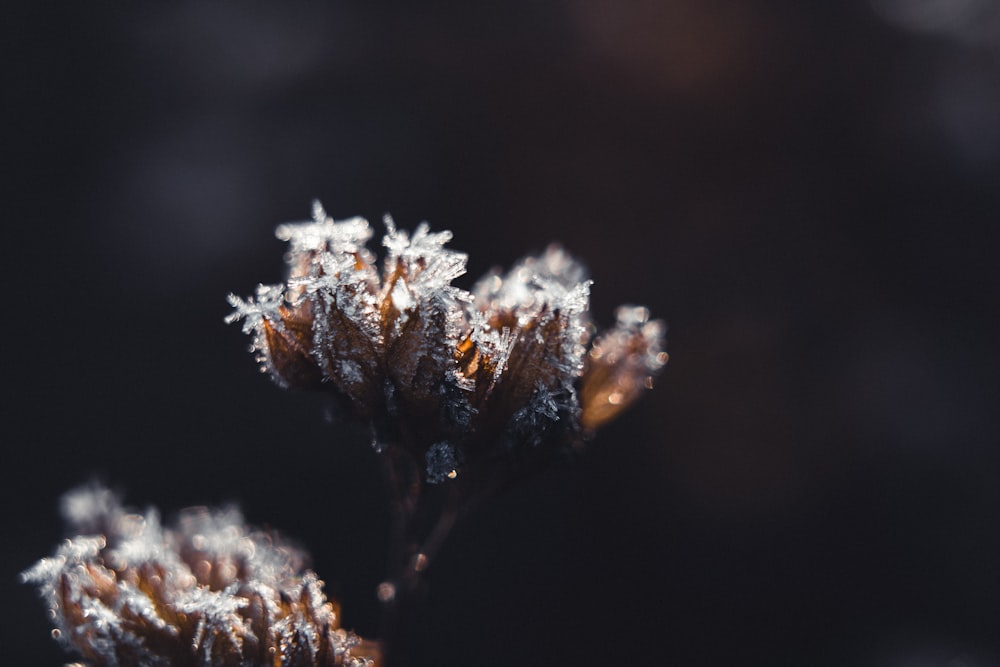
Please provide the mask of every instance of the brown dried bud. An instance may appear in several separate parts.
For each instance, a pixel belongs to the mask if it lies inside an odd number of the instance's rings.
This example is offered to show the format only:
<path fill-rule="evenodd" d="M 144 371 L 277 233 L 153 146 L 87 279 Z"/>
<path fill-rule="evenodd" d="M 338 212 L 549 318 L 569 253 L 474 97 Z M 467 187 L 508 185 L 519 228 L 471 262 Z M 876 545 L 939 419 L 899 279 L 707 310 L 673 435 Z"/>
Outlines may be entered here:
<path fill-rule="evenodd" d="M 617 326 L 603 334 L 595 341 L 587 357 L 587 366 L 582 379 L 580 394 L 582 410 L 580 420 L 584 429 L 595 429 L 616 417 L 636 400 L 644 389 L 652 389 L 654 377 L 668 360 L 668 354 L 661 349 L 665 326 L 661 320 L 649 321 L 649 310 L 643 307 L 623 306 L 616 311 Z"/>

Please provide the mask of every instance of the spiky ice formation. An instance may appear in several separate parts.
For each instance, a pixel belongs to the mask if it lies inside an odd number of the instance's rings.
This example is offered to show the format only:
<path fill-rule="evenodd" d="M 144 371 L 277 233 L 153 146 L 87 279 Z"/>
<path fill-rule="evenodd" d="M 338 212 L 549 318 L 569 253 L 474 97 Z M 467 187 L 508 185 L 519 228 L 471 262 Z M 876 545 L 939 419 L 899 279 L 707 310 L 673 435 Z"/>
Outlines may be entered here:
<path fill-rule="evenodd" d="M 339 608 L 325 598 L 319 578 L 305 567 L 306 555 L 273 535 L 246 527 L 238 510 L 189 509 L 182 513 L 176 526 L 164 529 L 154 509 L 141 515 L 126 511 L 112 492 L 92 485 L 70 492 L 63 499 L 63 513 L 72 531 L 83 533 L 64 541 L 53 557 L 45 558 L 21 575 L 24 582 L 36 584 L 55 625 L 53 636 L 95 666 L 211 667 L 298 667 L 375 664 L 375 648 L 339 626 Z"/>
<path fill-rule="evenodd" d="M 258 286 L 256 296 L 246 300 L 229 295 L 234 310 L 226 322 L 241 321 L 263 370 L 282 387 L 333 389 L 355 416 L 371 424 L 380 446 L 401 446 L 427 465 L 427 480 L 436 482 L 456 476 L 446 466 L 470 465 L 523 444 L 537 445 L 544 440 L 581 436 L 606 422 L 634 402 L 667 360 L 663 347 L 664 325 L 644 312 L 642 326 L 632 321 L 640 310 L 620 310 L 618 325 L 587 352 L 592 323 L 588 313 L 590 285 L 584 267 L 556 245 L 539 256 L 526 258 L 505 274 L 496 270 L 477 282 L 471 293 L 450 284 L 465 272 L 466 255 L 444 248 L 452 233 L 433 233 L 424 222 L 410 236 L 386 217 L 385 256 L 381 269 L 366 245 L 373 231 L 362 217 L 336 222 L 316 202 L 312 222 L 279 225 L 276 236 L 289 242 L 289 277 L 283 285 Z"/>

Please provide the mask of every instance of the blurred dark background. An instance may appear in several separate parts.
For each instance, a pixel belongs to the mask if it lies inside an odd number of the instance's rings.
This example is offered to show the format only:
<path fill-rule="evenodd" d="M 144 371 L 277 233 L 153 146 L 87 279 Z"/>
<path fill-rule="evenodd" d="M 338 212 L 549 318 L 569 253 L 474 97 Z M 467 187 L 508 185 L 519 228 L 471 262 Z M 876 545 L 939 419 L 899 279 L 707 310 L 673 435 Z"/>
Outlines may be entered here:
<path fill-rule="evenodd" d="M 239 329 L 223 325 L 226 293 L 281 279 L 283 245 L 272 237 L 276 223 L 307 218 L 314 197 L 335 217 L 392 215 L 406 229 L 426 219 L 470 256 L 466 287 L 480 274 L 558 239 L 588 263 L 594 280 L 592 313 L 605 326 L 621 302 L 643 303 L 669 322 L 671 359 L 657 387 L 627 416 L 602 431 L 580 463 L 525 482 L 456 530 L 431 573 L 426 613 L 414 631 L 414 665 L 861 665 L 971 667 L 1000 664 L 1000 440 L 995 316 L 1000 208 L 1000 6 L 992 0 L 879 0 L 826 3 L 701 0 L 514 2 L 480 4 L 320 3 L 22 4 L 4 19 L 5 266 L 16 297 L 6 316 L 2 653 L 7 664 L 57 665 L 69 660 L 51 640 L 44 609 L 16 576 L 63 537 L 56 504 L 62 491 L 96 476 L 124 492 L 127 503 L 164 509 L 237 501 L 252 524 L 275 526 L 307 546 L 351 628 L 370 636 L 379 626 L 374 590 L 383 573 L 389 515 L 364 433 L 326 421 L 321 398 L 281 392 L 257 373 Z"/>

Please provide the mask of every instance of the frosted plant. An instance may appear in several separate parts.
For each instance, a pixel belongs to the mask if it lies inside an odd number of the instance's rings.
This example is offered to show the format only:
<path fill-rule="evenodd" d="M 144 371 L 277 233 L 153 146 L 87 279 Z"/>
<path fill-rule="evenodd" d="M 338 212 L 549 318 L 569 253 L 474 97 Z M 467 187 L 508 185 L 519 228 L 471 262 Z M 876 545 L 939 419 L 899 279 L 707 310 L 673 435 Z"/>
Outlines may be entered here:
<path fill-rule="evenodd" d="M 226 322 L 242 321 L 261 370 L 282 387 L 325 390 L 335 396 L 350 415 L 370 427 L 394 496 L 395 525 L 387 577 L 377 588 L 387 614 L 380 640 L 388 661 L 406 658 L 395 639 L 408 614 L 420 613 L 413 599 L 419 595 L 421 578 L 454 522 L 473 505 L 496 491 L 532 465 L 577 444 L 637 400 L 668 360 L 662 344 L 666 327 L 641 306 L 620 307 L 615 327 L 590 341 L 595 328 L 589 316 L 590 281 L 583 266 L 557 245 L 537 256 L 525 258 L 506 273 L 495 269 L 467 291 L 451 284 L 466 271 L 466 255 L 446 248 L 451 232 L 432 232 L 424 222 L 411 234 L 397 229 L 391 218 L 385 217 L 384 257 L 380 263 L 366 245 L 374 233 L 364 218 L 335 221 L 315 202 L 312 221 L 279 225 L 276 236 L 289 243 L 287 280 L 281 285 L 259 285 L 253 298 L 228 297 L 233 309 Z"/>
<path fill-rule="evenodd" d="M 478 282 L 470 293 L 450 284 L 465 272 L 466 255 L 445 248 L 451 232 L 432 233 L 424 222 L 409 236 L 386 217 L 385 256 L 381 269 L 366 245 L 373 231 L 362 217 L 336 222 L 315 202 L 312 221 L 278 226 L 277 237 L 289 242 L 287 281 L 280 285 L 260 285 L 251 299 L 228 296 L 233 309 L 226 322 L 242 321 L 262 370 L 282 387 L 328 390 L 341 399 L 351 414 L 372 426 L 376 446 L 402 448 L 425 467 L 424 478 L 438 484 L 473 466 L 546 441 L 576 442 L 633 403 L 668 359 L 663 349 L 664 324 L 648 320 L 648 310 L 637 306 L 619 309 L 617 325 L 588 348 L 593 325 L 588 314 L 590 282 L 582 265 L 555 245 L 539 256 L 526 258 L 505 274 L 495 270 Z"/>
<path fill-rule="evenodd" d="M 76 536 L 21 576 L 39 587 L 56 627 L 52 634 L 93 665 L 288 667 L 355 665 L 407 660 L 397 640 L 407 615 L 419 614 L 420 579 L 458 515 L 514 477 L 529 462 L 578 443 L 636 401 L 668 360 L 662 344 L 666 327 L 638 305 L 618 308 L 616 326 L 590 340 L 595 328 L 589 316 L 590 285 L 584 267 L 556 245 L 505 272 L 494 270 L 466 291 L 451 284 L 466 272 L 466 255 L 446 248 L 451 232 L 432 232 L 424 222 L 410 235 L 386 216 L 382 263 L 367 246 L 374 232 L 362 217 L 335 222 L 316 202 L 312 221 L 280 225 L 275 234 L 288 244 L 286 281 L 276 285 L 258 285 L 251 298 L 227 297 L 233 309 L 226 322 L 241 321 L 261 370 L 283 388 L 325 390 L 338 399 L 348 414 L 370 426 L 394 496 L 395 523 L 386 578 L 376 589 L 386 615 L 377 645 L 340 628 L 338 607 L 323 596 L 321 580 L 305 567 L 305 555 L 272 535 L 247 528 L 237 510 L 187 510 L 172 529 L 161 527 L 157 513 L 129 514 L 110 490 L 92 487 L 67 494 L 61 508 Z M 435 487 L 426 494 L 423 480 Z"/>
<path fill-rule="evenodd" d="M 375 665 L 375 647 L 340 627 L 338 607 L 324 597 L 320 579 L 305 567 L 306 555 L 274 535 L 246 527 L 238 510 L 189 509 L 182 513 L 175 528 L 163 528 L 154 509 L 142 515 L 127 512 L 109 490 L 91 485 L 69 493 L 63 498 L 62 511 L 72 531 L 84 534 L 65 540 L 52 557 L 43 559 L 21 575 L 24 581 L 37 585 L 56 627 L 52 635 L 95 666 L 202 667 L 295 667 L 349 665 L 355 667 Z"/>

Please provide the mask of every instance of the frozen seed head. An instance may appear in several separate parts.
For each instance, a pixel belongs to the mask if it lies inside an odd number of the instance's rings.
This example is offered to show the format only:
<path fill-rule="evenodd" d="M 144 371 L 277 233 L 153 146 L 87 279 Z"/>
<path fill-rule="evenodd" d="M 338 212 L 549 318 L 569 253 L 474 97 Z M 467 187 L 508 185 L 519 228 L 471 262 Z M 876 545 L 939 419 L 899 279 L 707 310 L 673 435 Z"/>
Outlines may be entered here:
<path fill-rule="evenodd" d="M 471 293 L 450 284 L 466 272 L 466 255 L 446 248 L 451 232 L 433 232 L 422 222 L 412 234 L 397 229 L 392 219 L 386 216 L 385 255 L 380 268 L 366 245 L 373 231 L 362 217 L 336 222 L 315 202 L 312 221 L 279 225 L 276 236 L 289 243 L 287 281 L 282 285 L 258 286 L 255 296 L 245 300 L 230 294 L 233 309 L 226 322 L 242 321 L 261 369 L 282 387 L 331 390 L 355 417 L 371 424 L 380 446 L 401 446 L 426 464 L 426 478 L 434 484 L 458 476 L 462 466 L 547 440 L 572 440 L 612 419 L 636 400 L 667 361 L 663 351 L 665 326 L 642 307 L 621 307 L 616 326 L 589 344 L 593 326 L 588 313 L 590 285 L 584 266 L 557 245 L 538 256 L 525 258 L 505 274 L 495 270 L 476 283 Z"/>
<path fill-rule="evenodd" d="M 271 534 L 248 528 L 237 510 L 190 509 L 182 513 L 176 527 L 164 528 L 153 509 L 142 515 L 128 512 L 108 490 L 93 486 L 69 492 L 62 501 L 63 512 L 72 530 L 87 533 L 64 541 L 51 558 L 44 558 L 22 574 L 23 581 L 36 584 L 56 626 L 51 636 L 95 666 L 129 666 L 296 667 L 376 664 L 376 648 L 340 627 L 338 607 L 324 597 L 320 579 L 304 566 L 308 556 Z M 100 526 L 100 533 L 88 532 Z"/>

